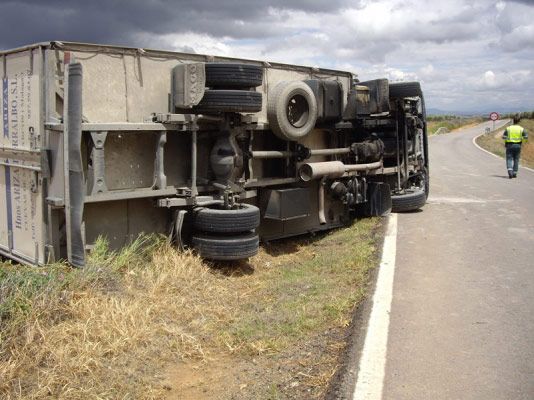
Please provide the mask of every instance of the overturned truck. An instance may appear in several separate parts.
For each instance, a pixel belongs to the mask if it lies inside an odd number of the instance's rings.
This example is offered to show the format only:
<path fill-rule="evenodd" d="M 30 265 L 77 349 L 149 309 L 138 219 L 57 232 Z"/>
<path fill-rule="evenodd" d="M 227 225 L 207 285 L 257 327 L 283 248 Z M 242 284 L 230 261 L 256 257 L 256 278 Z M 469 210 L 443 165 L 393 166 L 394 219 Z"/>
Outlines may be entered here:
<path fill-rule="evenodd" d="M 347 225 L 356 215 L 372 216 L 394 211 L 416 210 L 424 205 L 429 191 L 428 148 L 423 94 L 418 82 L 390 83 L 385 79 L 360 82 L 349 72 L 274 63 L 143 49 L 61 42 L 48 42 L 2 52 L 2 133 L 0 137 L 0 189 L 0 254 L 21 262 L 38 265 L 65 259 L 75 266 L 84 266 L 86 254 L 99 236 L 105 236 L 113 249 L 122 247 L 142 233 L 161 233 L 169 236 L 180 247 L 192 247 L 203 257 L 214 260 L 236 260 L 256 255 L 260 240 L 270 240 Z"/>

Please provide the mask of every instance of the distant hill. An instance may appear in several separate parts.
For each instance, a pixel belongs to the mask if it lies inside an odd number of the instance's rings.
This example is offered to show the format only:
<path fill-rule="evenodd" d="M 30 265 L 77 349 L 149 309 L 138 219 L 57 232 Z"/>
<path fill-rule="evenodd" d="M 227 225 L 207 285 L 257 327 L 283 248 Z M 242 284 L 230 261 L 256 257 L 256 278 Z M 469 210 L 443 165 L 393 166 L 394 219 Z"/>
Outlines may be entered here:
<path fill-rule="evenodd" d="M 494 111 L 498 112 L 500 114 L 505 114 L 517 112 L 525 112 L 532 111 L 532 108 L 523 107 L 517 108 L 510 108 L 502 107 L 502 108 L 482 110 L 469 111 L 451 110 L 443 110 L 435 108 L 427 108 L 427 115 L 445 115 L 468 116 L 489 116 L 490 113 Z"/>
<path fill-rule="evenodd" d="M 464 116 L 481 115 L 480 113 L 474 112 L 459 111 L 447 110 L 443 110 L 435 108 L 429 108 L 425 111 L 427 111 L 427 115 L 449 115 Z"/>

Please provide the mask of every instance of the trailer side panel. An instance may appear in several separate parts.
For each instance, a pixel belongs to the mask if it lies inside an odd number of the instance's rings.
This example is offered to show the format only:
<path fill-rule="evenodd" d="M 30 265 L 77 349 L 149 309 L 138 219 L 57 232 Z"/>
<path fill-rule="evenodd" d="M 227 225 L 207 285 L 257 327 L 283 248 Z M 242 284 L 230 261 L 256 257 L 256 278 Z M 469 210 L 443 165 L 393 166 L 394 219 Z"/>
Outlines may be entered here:
<path fill-rule="evenodd" d="M 3 197 L 0 208 L 0 250 L 4 255 L 34 263 L 43 262 L 42 219 L 41 138 L 40 110 L 41 104 L 40 100 L 41 94 L 40 62 L 38 48 L 18 53 L 5 55 L 0 72 L 2 79 L 2 88 L 1 92 L 2 114 L 0 125 L 0 189 Z"/>

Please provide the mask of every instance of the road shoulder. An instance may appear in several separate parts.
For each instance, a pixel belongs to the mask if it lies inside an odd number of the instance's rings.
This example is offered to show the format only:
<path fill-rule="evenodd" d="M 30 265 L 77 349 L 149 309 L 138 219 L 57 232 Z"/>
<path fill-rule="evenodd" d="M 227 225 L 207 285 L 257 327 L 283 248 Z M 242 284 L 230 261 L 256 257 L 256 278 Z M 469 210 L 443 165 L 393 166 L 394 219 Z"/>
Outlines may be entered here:
<path fill-rule="evenodd" d="M 397 214 L 390 214 L 387 219 L 383 219 L 381 229 L 384 238 L 380 252 L 380 266 L 372 271 L 367 288 L 368 295 L 364 301 L 355 309 L 350 327 L 347 331 L 346 344 L 346 352 L 336 375 L 332 380 L 325 398 L 330 399 L 347 400 L 355 398 L 355 391 L 359 389 L 357 383 L 359 376 L 368 376 L 370 371 L 369 357 L 374 358 L 376 349 L 369 338 L 377 332 L 376 317 L 373 321 L 373 314 L 376 314 L 377 298 L 389 297 L 383 294 L 384 279 L 388 280 L 381 271 L 384 267 L 394 268 L 394 263 L 385 267 L 384 262 L 390 262 L 393 249 L 393 261 L 395 256 L 395 249 L 391 247 L 391 241 L 396 242 L 397 220 Z M 383 348 L 382 369 L 381 377 L 384 375 L 385 363 L 385 348 Z M 386 327 L 385 332 L 381 332 L 383 339 L 385 335 L 386 346 L 388 333 Z M 392 285 L 390 285 L 389 291 L 391 296 Z M 384 326 L 378 327 L 383 330 Z M 380 384 L 380 394 L 382 381 Z"/>

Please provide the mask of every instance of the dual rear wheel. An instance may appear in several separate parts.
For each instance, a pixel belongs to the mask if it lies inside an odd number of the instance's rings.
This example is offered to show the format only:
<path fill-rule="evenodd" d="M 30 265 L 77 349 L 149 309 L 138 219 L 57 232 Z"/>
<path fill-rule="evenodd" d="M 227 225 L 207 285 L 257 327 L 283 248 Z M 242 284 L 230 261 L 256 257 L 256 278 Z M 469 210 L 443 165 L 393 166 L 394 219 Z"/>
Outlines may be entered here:
<path fill-rule="evenodd" d="M 240 203 L 227 210 L 222 203 L 207 207 L 197 207 L 194 211 L 194 226 L 195 232 L 192 237 L 192 246 L 202 258 L 213 260 L 236 260 L 248 258 L 257 254 L 259 249 L 259 238 L 255 231 L 260 222 L 260 212 L 258 208 L 252 205 Z"/>

